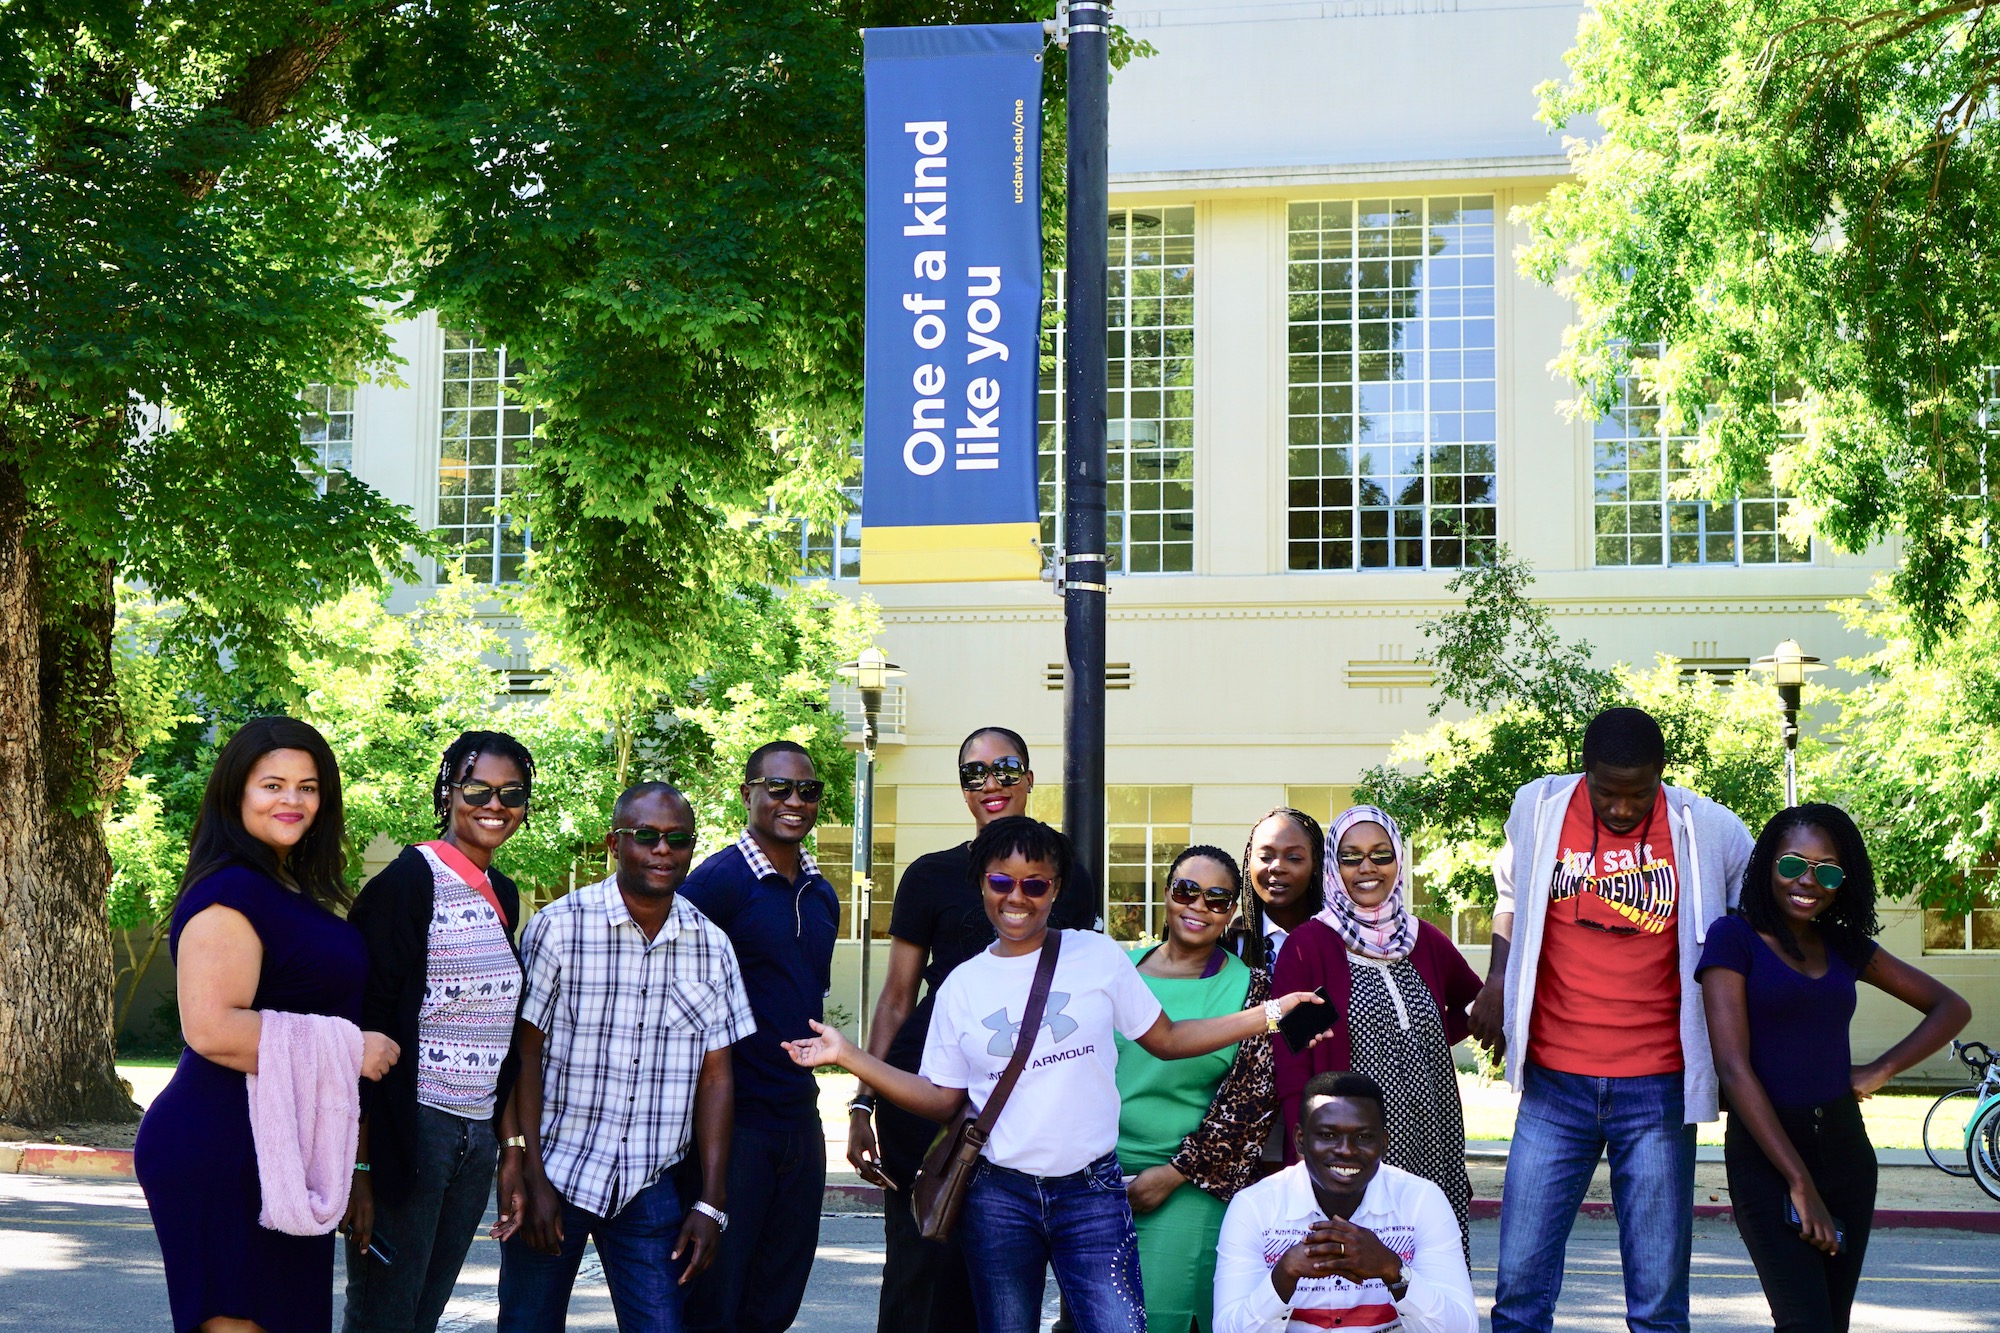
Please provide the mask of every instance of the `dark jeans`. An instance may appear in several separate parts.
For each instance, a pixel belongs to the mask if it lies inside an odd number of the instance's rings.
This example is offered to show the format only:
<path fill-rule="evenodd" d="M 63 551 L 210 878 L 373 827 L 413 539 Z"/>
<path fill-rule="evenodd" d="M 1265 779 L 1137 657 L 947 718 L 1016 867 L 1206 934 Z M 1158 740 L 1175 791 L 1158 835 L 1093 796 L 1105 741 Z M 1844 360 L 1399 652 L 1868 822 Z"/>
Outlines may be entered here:
<path fill-rule="evenodd" d="M 824 1197 L 826 1167 L 824 1131 L 816 1121 L 809 1129 L 775 1131 L 738 1123 L 734 1127 L 727 1179 L 729 1224 L 715 1265 L 686 1288 L 685 1326 L 692 1333 L 781 1333 L 795 1322 L 814 1261 Z M 700 1196 L 700 1165 L 692 1151 L 678 1175 L 684 1207 Z"/>
<path fill-rule="evenodd" d="M 491 1194 L 498 1150 L 491 1122 L 472 1120 L 419 1104 L 414 1178 L 407 1196 L 392 1205 L 377 1198 L 373 1233 L 393 1252 L 394 1263 L 387 1266 L 360 1253 L 352 1240 L 344 1241 L 348 1272 L 342 1333 L 433 1333 L 444 1311 Z"/>
<path fill-rule="evenodd" d="M 1528 1064 L 1503 1189 L 1496 1295 L 1490 1318 L 1493 1333 L 1545 1333 L 1553 1327 L 1568 1237 L 1599 1159 L 1608 1151 L 1630 1333 L 1688 1333 L 1695 1127 L 1684 1122 L 1684 1081 L 1681 1073 L 1632 1077 L 1595 1077 L 1558 1072 Z"/>
<path fill-rule="evenodd" d="M 551 1256 L 531 1249 L 519 1233 L 502 1245 L 497 1333 L 560 1333 L 565 1327 L 569 1301 L 586 1239 L 594 1242 L 601 1261 L 620 1333 L 681 1333 L 682 1301 L 678 1278 L 681 1265 L 670 1258 L 679 1234 L 683 1215 L 671 1171 L 633 1196 L 612 1217 L 601 1217 L 563 1201 L 563 1241 L 560 1254 Z"/>
<path fill-rule="evenodd" d="M 1040 1328 L 1046 1269 L 1052 1266 L 1078 1333 L 1145 1333 L 1145 1316 L 1136 1233 L 1117 1157 L 1111 1152 L 1072 1176 L 1037 1177 L 981 1161 L 965 1202 L 958 1226 L 979 1254 L 967 1267 L 982 1333 L 1036 1333 Z"/>
<path fill-rule="evenodd" d="M 1807 1244 L 1785 1214 L 1791 1197 L 1783 1176 L 1773 1167 L 1745 1125 L 1731 1115 L 1725 1130 L 1725 1165 L 1736 1226 L 1751 1257 L 1780 1333 L 1810 1330 L 1846 1333 L 1869 1239 L 1877 1185 L 1877 1162 L 1857 1102 L 1850 1097 L 1818 1107 L 1778 1110 L 1778 1117 L 1823 1199 L 1844 1233 L 1847 1253 L 1831 1257 Z"/>
<path fill-rule="evenodd" d="M 962 1225 L 946 1243 L 924 1240 L 917 1226 L 908 1192 L 927 1149 L 941 1127 L 883 1101 L 874 1117 L 885 1171 L 902 1188 L 884 1195 L 885 1258 L 879 1299 L 877 1333 L 979 1333 L 961 1240 Z"/>

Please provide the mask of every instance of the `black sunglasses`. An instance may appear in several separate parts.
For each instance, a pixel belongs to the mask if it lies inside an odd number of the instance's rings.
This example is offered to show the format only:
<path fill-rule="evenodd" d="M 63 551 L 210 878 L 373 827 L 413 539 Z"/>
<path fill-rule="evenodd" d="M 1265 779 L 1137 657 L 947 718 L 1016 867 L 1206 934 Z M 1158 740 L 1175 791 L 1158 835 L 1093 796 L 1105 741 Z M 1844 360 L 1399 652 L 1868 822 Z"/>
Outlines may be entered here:
<path fill-rule="evenodd" d="M 1813 862 L 1798 854 L 1787 854 L 1778 857 L 1775 863 L 1775 871 L 1783 880 L 1798 880 L 1810 867 L 1814 881 L 1829 891 L 1836 891 L 1844 881 L 1844 869 L 1835 862 Z"/>
<path fill-rule="evenodd" d="M 1365 860 L 1377 866 L 1386 866 L 1394 863 L 1398 857 L 1392 849 L 1378 849 L 1370 853 L 1344 850 L 1337 852 L 1336 859 L 1340 865 L 1352 867 L 1361 865 Z"/>
<path fill-rule="evenodd" d="M 984 878 L 989 891 L 1005 896 L 1018 886 L 1023 894 L 1032 899 L 1040 899 L 1049 893 L 1056 881 L 1040 876 L 1031 876 L 1018 879 L 1012 876 L 990 871 Z"/>
<path fill-rule="evenodd" d="M 1237 896 L 1235 890 L 1224 888 L 1211 888 L 1185 878 L 1172 880 L 1168 888 L 1168 896 L 1174 903 L 1184 906 L 1193 906 L 1199 899 L 1212 913 L 1230 910 L 1235 904 Z"/>
<path fill-rule="evenodd" d="M 525 808 L 529 804 L 530 792 L 528 786 L 521 783 L 510 783 L 498 786 L 481 781 L 475 780 L 454 784 L 466 804 L 472 807 L 486 806 L 497 793 L 502 806 L 511 809 Z"/>
<path fill-rule="evenodd" d="M 637 845 L 650 848 L 663 841 L 671 850 L 683 850 L 693 847 L 695 840 L 694 832 L 686 830 L 663 830 L 647 826 L 632 828 L 614 828 L 614 834 L 629 836 Z"/>
<path fill-rule="evenodd" d="M 798 779 L 765 777 L 745 780 L 748 786 L 762 786 L 772 800 L 781 802 L 790 798 L 795 790 L 803 802 L 814 805 L 820 801 L 824 791 L 824 781 L 817 779 Z"/>
<path fill-rule="evenodd" d="M 1026 763 L 1019 756 L 1003 756 L 989 763 L 978 760 L 959 764 L 959 775 L 962 788 L 970 792 L 982 788 L 990 775 L 1004 789 L 1021 784 L 1028 772 Z"/>

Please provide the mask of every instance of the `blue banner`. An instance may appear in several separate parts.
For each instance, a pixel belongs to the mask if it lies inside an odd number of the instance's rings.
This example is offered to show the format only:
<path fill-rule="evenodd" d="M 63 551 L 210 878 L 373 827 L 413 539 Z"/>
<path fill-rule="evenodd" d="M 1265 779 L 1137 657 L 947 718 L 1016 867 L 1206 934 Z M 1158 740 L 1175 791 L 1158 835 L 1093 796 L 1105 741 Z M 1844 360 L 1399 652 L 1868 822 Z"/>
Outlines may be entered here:
<path fill-rule="evenodd" d="M 1030 24 L 871 29 L 864 33 L 867 149 L 867 263 L 864 482 L 861 578 L 864 582 L 982 581 L 1041 577 L 1036 439 L 1041 285 L 1040 229 L 1042 26 Z"/>

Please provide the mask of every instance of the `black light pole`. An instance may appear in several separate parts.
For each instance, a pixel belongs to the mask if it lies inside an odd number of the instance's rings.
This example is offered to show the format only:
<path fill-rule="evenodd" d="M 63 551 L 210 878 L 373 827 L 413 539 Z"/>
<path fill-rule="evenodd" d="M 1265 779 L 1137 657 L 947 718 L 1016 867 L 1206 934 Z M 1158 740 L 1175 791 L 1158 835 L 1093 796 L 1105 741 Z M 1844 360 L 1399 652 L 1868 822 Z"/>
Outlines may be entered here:
<path fill-rule="evenodd" d="M 1111 5 L 1100 0 L 1071 0 L 1067 5 L 1067 194 L 1065 279 L 1066 379 L 1064 522 L 1065 647 L 1064 828 L 1100 893 L 1096 916 L 1102 917 L 1105 825 L 1106 495 L 1106 357 L 1108 170 L 1108 34 Z"/>

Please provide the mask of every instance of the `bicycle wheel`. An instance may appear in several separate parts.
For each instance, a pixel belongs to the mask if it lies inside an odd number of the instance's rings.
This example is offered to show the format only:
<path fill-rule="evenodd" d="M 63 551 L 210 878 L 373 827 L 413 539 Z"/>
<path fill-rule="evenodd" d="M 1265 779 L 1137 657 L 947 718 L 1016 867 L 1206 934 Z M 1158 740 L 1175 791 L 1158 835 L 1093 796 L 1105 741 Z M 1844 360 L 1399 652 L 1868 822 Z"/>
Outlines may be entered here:
<path fill-rule="evenodd" d="M 1973 1125 L 1970 1145 L 1967 1151 L 1967 1157 L 1972 1176 L 1984 1191 L 1995 1200 L 2000 1200 L 2000 1102 L 1994 1102 L 1981 1111 Z"/>
<path fill-rule="evenodd" d="M 1944 1093 L 1931 1107 L 1924 1121 L 1923 1140 L 1926 1153 L 1933 1165 L 1950 1175 L 1964 1177 L 1973 1174 L 1968 1159 L 1966 1129 L 1978 1105 L 1975 1088 L 1967 1087 Z"/>

